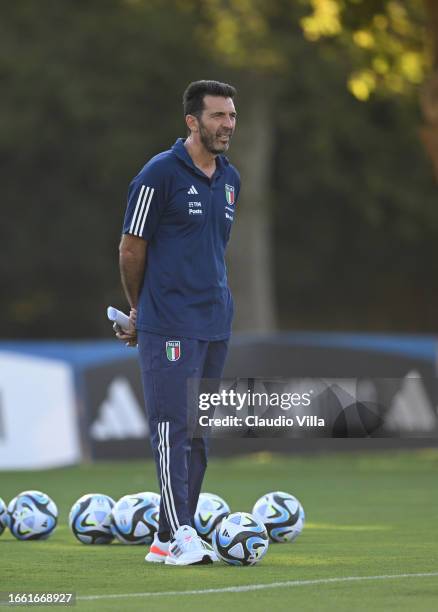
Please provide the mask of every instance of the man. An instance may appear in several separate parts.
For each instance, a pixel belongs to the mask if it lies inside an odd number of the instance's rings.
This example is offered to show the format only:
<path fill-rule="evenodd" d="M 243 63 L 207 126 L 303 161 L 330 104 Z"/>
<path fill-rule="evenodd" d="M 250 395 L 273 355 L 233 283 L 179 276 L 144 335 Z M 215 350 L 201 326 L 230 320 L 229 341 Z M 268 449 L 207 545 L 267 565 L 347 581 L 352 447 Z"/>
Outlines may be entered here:
<path fill-rule="evenodd" d="M 228 288 L 224 255 L 234 217 L 234 211 L 240 188 L 239 174 L 222 154 L 228 150 L 236 122 L 236 113 L 233 101 L 236 91 L 233 86 L 215 81 L 197 81 L 189 85 L 183 96 L 184 114 L 188 132 L 187 140 L 178 139 L 172 148 L 152 158 L 131 182 L 120 250 L 120 265 L 122 284 L 131 308 L 129 333 L 118 330 L 117 337 L 130 345 L 138 344 L 145 399 L 147 408 L 153 449 L 161 491 L 161 499 L 159 528 L 146 560 L 176 565 L 210 563 L 217 559 L 212 549 L 201 540 L 193 528 L 193 519 L 207 463 L 207 447 L 205 438 L 190 438 L 188 431 L 187 383 L 189 379 L 221 378 L 225 361 L 233 312 L 232 298 Z"/>

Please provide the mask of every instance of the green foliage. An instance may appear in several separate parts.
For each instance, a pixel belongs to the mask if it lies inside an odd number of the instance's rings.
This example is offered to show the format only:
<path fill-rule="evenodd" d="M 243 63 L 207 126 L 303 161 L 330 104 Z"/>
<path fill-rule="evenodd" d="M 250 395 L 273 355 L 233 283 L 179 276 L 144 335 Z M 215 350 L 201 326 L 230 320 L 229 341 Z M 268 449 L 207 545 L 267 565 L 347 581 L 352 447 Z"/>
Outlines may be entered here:
<path fill-rule="evenodd" d="M 197 16 L 196 34 L 199 42 L 217 62 L 232 67 L 264 75 L 283 70 L 288 60 L 286 50 L 296 21 L 291 18 L 296 12 L 291 2 L 267 2 L 261 0 L 189 0 L 176 3 Z"/>
<path fill-rule="evenodd" d="M 121 298 L 117 267 L 117 248 L 129 181 L 149 157 L 172 144 L 178 135 L 185 134 L 182 119 L 182 92 L 188 82 L 202 73 L 205 65 L 200 53 L 189 44 L 193 22 L 182 14 L 147 3 L 128 3 L 117 0 L 60 2 L 24 0 L 18 3 L 4 3 L 0 38 L 2 87 L 0 139 L 3 215 L 1 238 L 4 255 L 0 264 L 3 287 L 0 304 L 3 314 L 3 333 L 13 336 L 74 336 L 98 333 L 106 328 L 103 314 L 105 305 Z"/>
<path fill-rule="evenodd" d="M 436 193 L 427 162 L 417 140 L 418 110 L 409 96 L 376 98 L 366 106 L 358 103 L 344 88 L 353 70 L 368 70 L 376 51 L 363 46 L 367 38 L 356 32 L 374 32 L 375 15 L 385 14 L 391 2 L 344 2 L 339 15 L 340 31 L 324 30 L 317 45 L 304 38 L 302 20 L 312 15 L 309 2 L 230 0 L 166 0 L 74 0 L 23 0 L 3 3 L 0 30 L 0 142 L 2 211 L 0 276 L 2 280 L 0 334 L 9 337 L 69 337 L 98 336 L 110 333 L 103 314 L 107 303 L 124 306 L 117 266 L 117 248 L 128 182 L 146 160 L 185 133 L 181 113 L 181 93 L 189 81 L 201 78 L 217 78 L 236 83 L 241 94 L 237 101 L 240 117 L 244 117 L 253 97 L 270 91 L 272 128 L 277 135 L 272 170 L 276 285 L 283 327 L 436 330 L 438 271 L 433 249 L 438 237 Z M 409 26 L 406 36 L 388 27 L 387 33 L 420 54 L 423 27 L 418 0 L 406 3 Z M 397 54 L 387 56 L 392 71 Z M 380 54 L 388 42 L 378 40 Z"/>
<path fill-rule="evenodd" d="M 435 296 L 437 288 L 438 266 L 433 251 L 438 229 L 438 213 L 436 205 L 436 188 L 429 165 L 417 135 L 419 116 L 416 104 L 405 97 L 395 99 L 378 97 L 363 105 L 349 95 L 343 85 L 348 66 L 341 70 L 336 54 L 321 56 L 316 46 L 306 54 L 306 70 L 290 74 L 286 87 L 277 102 L 277 147 L 274 169 L 277 291 L 282 326 L 286 328 L 335 329 L 397 331 L 430 331 L 436 329 Z"/>
<path fill-rule="evenodd" d="M 307 0 L 307 4 L 311 6 L 311 12 L 300 20 L 304 34 L 309 41 L 317 41 L 327 38 L 334 38 L 347 54 L 351 62 L 352 70 L 348 79 L 348 89 L 359 100 L 367 100 L 374 91 L 379 90 L 387 93 L 410 94 L 420 84 L 431 67 L 431 60 L 426 27 L 426 18 L 423 0 Z"/>

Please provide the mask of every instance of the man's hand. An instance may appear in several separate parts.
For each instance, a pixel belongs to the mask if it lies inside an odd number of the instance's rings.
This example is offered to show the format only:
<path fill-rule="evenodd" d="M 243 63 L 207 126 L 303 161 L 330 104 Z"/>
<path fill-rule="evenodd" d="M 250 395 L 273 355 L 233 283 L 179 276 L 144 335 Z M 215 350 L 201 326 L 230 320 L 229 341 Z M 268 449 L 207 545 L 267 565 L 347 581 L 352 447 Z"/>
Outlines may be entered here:
<path fill-rule="evenodd" d="M 115 332 L 116 337 L 120 340 L 125 342 L 126 346 L 131 347 L 137 347 L 137 337 L 136 324 L 137 310 L 132 308 L 131 309 L 129 315 L 129 330 L 127 331 L 123 330 L 117 323 L 114 323 L 113 328 Z"/>

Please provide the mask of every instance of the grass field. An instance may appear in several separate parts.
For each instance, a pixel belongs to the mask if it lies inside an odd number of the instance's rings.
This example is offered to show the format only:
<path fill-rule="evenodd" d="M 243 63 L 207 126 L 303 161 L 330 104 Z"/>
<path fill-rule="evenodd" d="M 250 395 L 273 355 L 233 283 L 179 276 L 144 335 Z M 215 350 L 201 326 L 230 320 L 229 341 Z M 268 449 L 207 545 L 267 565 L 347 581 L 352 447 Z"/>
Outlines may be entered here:
<path fill-rule="evenodd" d="M 88 546 L 80 544 L 69 531 L 67 524 L 68 510 L 78 497 L 87 492 L 103 492 L 116 499 L 124 494 L 146 489 L 157 490 L 153 465 L 138 462 L 108 463 L 38 472 L 0 472 L 0 495 L 6 502 L 23 489 L 41 489 L 56 501 L 60 512 L 59 526 L 50 539 L 44 542 L 18 542 L 7 530 L 0 538 L 0 591 L 76 591 L 77 598 L 76 610 L 98 611 L 171 610 L 185 611 L 237 609 L 263 610 L 410 611 L 436 611 L 438 607 L 438 449 L 398 453 L 346 454 L 310 457 L 287 457 L 258 454 L 231 460 L 211 460 L 204 489 L 222 495 L 234 510 L 250 510 L 257 497 L 271 490 L 285 490 L 296 495 L 305 507 L 307 523 L 301 536 L 292 544 L 272 544 L 264 560 L 257 566 L 239 568 L 223 565 L 178 568 L 144 564 L 145 548 L 114 543 L 108 546 Z"/>

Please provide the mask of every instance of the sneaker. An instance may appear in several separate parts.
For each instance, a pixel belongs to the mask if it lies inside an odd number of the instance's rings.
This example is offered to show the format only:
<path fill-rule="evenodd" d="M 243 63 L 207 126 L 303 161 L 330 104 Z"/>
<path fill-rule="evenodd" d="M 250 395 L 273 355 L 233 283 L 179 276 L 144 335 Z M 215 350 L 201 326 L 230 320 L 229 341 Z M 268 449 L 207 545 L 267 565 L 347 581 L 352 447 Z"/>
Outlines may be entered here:
<path fill-rule="evenodd" d="M 161 542 L 158 537 L 158 533 L 155 533 L 153 542 L 150 547 L 149 551 L 145 558 L 145 561 L 155 563 L 164 563 L 168 555 L 169 546 L 170 542 Z"/>
<path fill-rule="evenodd" d="M 187 525 L 183 525 L 176 531 L 170 544 L 168 554 L 165 560 L 165 564 L 176 565 L 186 565 L 209 564 L 218 560 L 216 555 L 210 546 L 200 538 L 195 529 Z"/>

